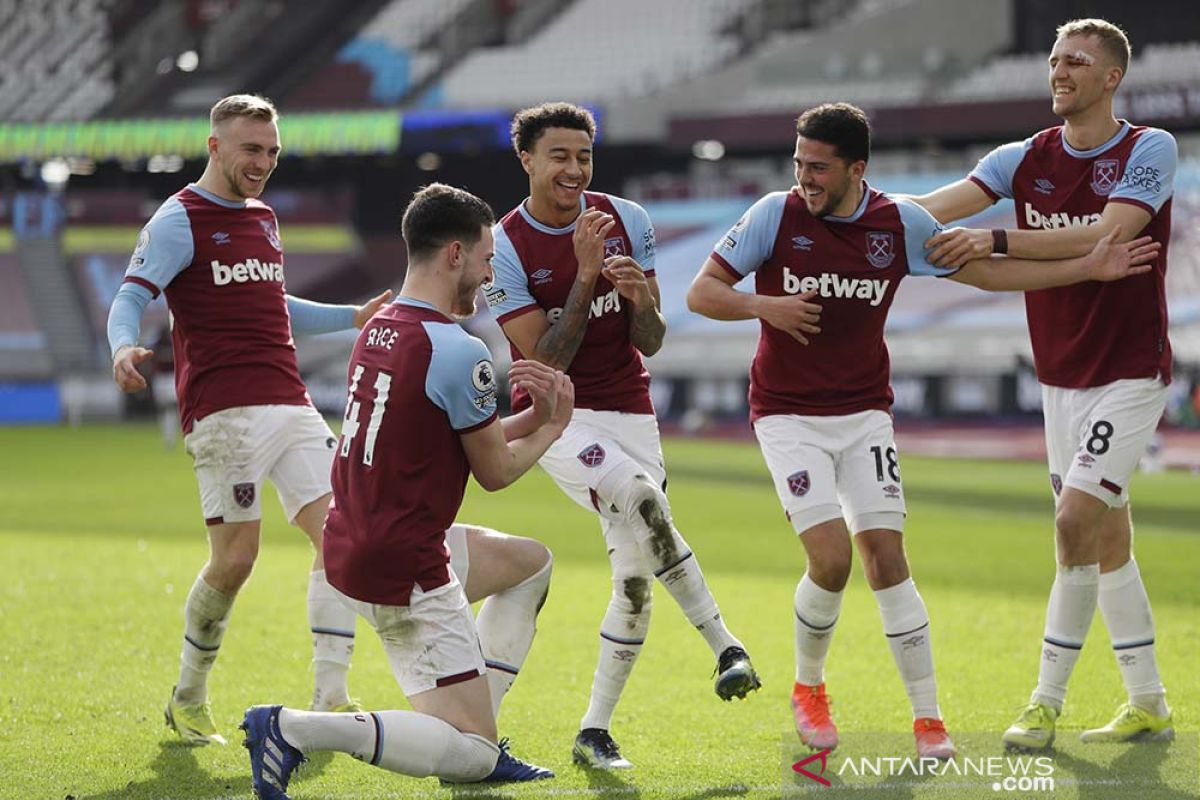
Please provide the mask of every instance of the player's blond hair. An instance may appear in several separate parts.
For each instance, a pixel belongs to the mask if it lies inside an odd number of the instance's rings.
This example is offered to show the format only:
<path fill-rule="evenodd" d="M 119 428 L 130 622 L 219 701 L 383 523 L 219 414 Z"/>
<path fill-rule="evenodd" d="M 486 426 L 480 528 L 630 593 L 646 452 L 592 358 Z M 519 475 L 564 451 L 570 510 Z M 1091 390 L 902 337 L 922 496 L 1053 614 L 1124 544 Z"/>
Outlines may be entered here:
<path fill-rule="evenodd" d="M 234 118 L 243 117 L 265 122 L 273 122 L 277 120 L 278 116 L 276 108 L 270 100 L 260 96 L 248 94 L 236 94 L 221 99 L 213 106 L 210 112 L 210 124 L 214 129 L 221 123 Z"/>
<path fill-rule="evenodd" d="M 1127 72 L 1131 54 L 1131 46 L 1124 30 L 1114 23 L 1098 18 L 1083 18 L 1069 21 L 1059 26 L 1056 31 L 1056 37 L 1061 38 L 1078 35 L 1087 36 L 1094 36 L 1099 40 L 1101 47 L 1115 65 L 1121 69 L 1123 75 Z"/>

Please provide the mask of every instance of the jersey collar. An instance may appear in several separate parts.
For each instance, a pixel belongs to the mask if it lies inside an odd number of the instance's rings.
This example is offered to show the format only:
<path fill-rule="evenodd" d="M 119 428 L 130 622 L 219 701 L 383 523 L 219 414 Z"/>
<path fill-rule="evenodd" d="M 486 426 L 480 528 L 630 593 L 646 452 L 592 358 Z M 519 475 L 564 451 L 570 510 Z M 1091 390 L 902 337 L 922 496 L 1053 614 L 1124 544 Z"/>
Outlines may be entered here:
<path fill-rule="evenodd" d="M 559 228 L 551 227 L 540 222 L 529 213 L 526 207 L 529 198 L 527 197 L 518 207 L 519 212 L 528 224 L 535 229 L 541 232 L 553 235 L 559 235 L 571 233 L 575 230 L 576 221 L 574 220 L 566 226 Z M 581 192 L 580 205 L 580 213 L 582 214 L 586 209 L 586 197 Z"/>
<path fill-rule="evenodd" d="M 823 221 L 841 223 L 853 223 L 858 221 L 865 211 L 870 200 L 871 188 L 865 180 L 862 181 L 863 195 L 860 204 L 851 215 L 843 217 L 830 214 L 821 218 Z"/>
<path fill-rule="evenodd" d="M 245 201 L 231 201 L 216 195 L 200 187 L 195 182 L 187 184 L 186 188 L 215 204 L 228 208 L 239 209 L 247 207 Z"/>
<path fill-rule="evenodd" d="M 1065 127 L 1062 131 L 1061 139 L 1064 150 L 1073 157 L 1083 159 L 1093 158 L 1119 143 L 1127 134 L 1130 128 L 1128 121 L 1122 120 L 1120 129 L 1109 140 L 1094 148 L 1087 150 L 1078 150 L 1070 145 L 1065 136 Z"/>

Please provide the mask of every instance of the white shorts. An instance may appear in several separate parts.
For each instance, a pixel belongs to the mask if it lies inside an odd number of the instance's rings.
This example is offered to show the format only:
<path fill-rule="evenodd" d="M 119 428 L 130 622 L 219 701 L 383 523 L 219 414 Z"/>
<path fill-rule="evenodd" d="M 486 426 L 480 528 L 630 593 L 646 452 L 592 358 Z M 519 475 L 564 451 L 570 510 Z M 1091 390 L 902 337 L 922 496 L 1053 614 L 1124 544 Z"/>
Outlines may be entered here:
<path fill-rule="evenodd" d="M 264 478 L 269 478 L 274 485 L 288 520 L 292 522 L 303 507 L 331 491 L 330 476 L 336 439 L 318 412 L 310 405 L 265 405 L 229 408 L 209 415 L 195 422 L 192 430 L 184 440 L 187 451 L 193 458 L 206 525 L 259 520 L 261 516 L 261 491 Z"/>
<path fill-rule="evenodd" d="M 883 411 L 870 410 L 849 415 L 829 416 L 774 415 L 759 418 L 753 426 L 783 508 L 796 530 L 802 532 L 818 524 L 841 517 L 847 519 L 852 533 L 880 527 L 901 530 L 906 511 L 891 416 Z"/>
<path fill-rule="evenodd" d="M 483 676 L 486 670 L 474 618 L 462 585 L 455 576 L 451 582 L 427 592 L 414 585 L 408 606 L 370 604 L 342 595 L 342 600 L 370 623 L 379 634 L 395 678 L 405 695 L 409 696 Z"/>
<path fill-rule="evenodd" d="M 446 532 L 446 544 L 450 554 L 450 568 L 459 582 L 465 589 L 467 585 L 469 572 L 469 556 L 468 545 L 466 536 L 467 526 L 459 524 L 454 524 Z"/>
<path fill-rule="evenodd" d="M 619 512 L 602 499 L 614 488 L 612 484 L 634 474 L 645 474 L 657 486 L 662 487 L 665 480 L 665 470 L 656 416 L 586 409 L 576 409 L 570 423 L 560 438 L 549 448 L 539 463 L 565 493 L 580 505 L 611 520 L 621 520 Z"/>
<path fill-rule="evenodd" d="M 1048 464 L 1052 487 L 1057 501 L 1063 486 L 1068 486 L 1098 498 L 1112 508 L 1124 506 L 1129 500 L 1128 487 L 1139 460 L 1158 425 L 1166 402 L 1167 388 L 1159 378 L 1120 380 L 1100 387 L 1081 389 L 1042 386 Z"/>

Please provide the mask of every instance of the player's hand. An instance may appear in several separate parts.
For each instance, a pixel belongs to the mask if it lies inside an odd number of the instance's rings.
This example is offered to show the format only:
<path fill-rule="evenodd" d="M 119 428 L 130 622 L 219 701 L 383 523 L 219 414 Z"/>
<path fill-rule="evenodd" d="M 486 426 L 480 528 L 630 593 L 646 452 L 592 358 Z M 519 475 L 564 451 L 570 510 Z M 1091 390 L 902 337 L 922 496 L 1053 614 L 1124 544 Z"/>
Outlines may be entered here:
<path fill-rule="evenodd" d="M 1099 240 L 1091 252 L 1084 257 L 1089 279 L 1100 281 L 1113 281 L 1151 271 L 1161 249 L 1161 244 L 1146 236 L 1124 243 L 1118 243 L 1121 230 L 1121 225 L 1115 225 L 1109 233 Z"/>
<path fill-rule="evenodd" d="M 577 277 L 582 280 L 590 282 L 595 280 L 604 265 L 604 238 L 616 223 L 612 216 L 595 208 L 588 208 L 577 218 L 573 241 L 574 249 L 578 266 Z"/>
<path fill-rule="evenodd" d="M 353 321 L 354 327 L 360 329 L 386 304 L 391 301 L 393 294 L 392 290 L 388 289 L 373 298 L 361 306 L 356 307 Z"/>
<path fill-rule="evenodd" d="M 653 303 L 653 298 L 642 267 L 633 258 L 626 256 L 614 256 L 604 260 L 601 274 L 614 285 L 621 297 L 625 298 L 636 306 L 642 306 L 648 302 Z"/>
<path fill-rule="evenodd" d="M 575 398 L 573 382 L 568 375 L 560 371 L 556 371 L 555 382 L 555 395 L 556 399 L 554 412 L 548 423 L 555 428 L 560 436 L 572 419 Z"/>
<path fill-rule="evenodd" d="M 820 334 L 819 320 L 822 309 L 820 305 L 810 302 L 817 294 L 816 289 L 797 295 L 775 296 L 762 296 L 760 310 L 758 314 L 759 318 L 776 328 L 785 332 L 802 344 L 808 345 L 809 341 L 805 334 Z"/>
<path fill-rule="evenodd" d="M 138 370 L 137 365 L 150 359 L 154 355 L 152 350 L 133 345 L 125 345 L 118 350 L 114 357 L 113 374 L 114 380 L 123 393 L 132 393 L 146 389 L 148 384 L 145 378 Z"/>
<path fill-rule="evenodd" d="M 531 360 L 516 360 L 511 365 L 508 376 L 510 385 L 520 388 L 529 394 L 537 423 L 539 427 L 548 423 L 555 415 L 558 400 L 557 389 L 557 379 L 562 373 L 540 362 Z"/>
<path fill-rule="evenodd" d="M 928 262 L 934 266 L 946 268 L 958 268 L 970 261 L 992 255 L 994 243 L 992 231 L 983 229 L 951 228 L 933 236 L 924 243 L 924 248 L 932 251 L 927 258 Z"/>

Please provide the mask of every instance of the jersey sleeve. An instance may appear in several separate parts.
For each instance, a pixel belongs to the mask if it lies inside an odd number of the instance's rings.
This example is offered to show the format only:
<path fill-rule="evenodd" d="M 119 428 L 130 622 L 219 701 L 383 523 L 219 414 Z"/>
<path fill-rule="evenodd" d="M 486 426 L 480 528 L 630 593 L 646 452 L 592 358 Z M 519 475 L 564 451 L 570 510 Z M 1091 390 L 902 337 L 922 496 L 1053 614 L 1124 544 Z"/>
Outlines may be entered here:
<path fill-rule="evenodd" d="M 174 197 L 164 202 L 142 229 L 125 274 L 124 281 L 137 284 L 147 289 L 155 298 L 181 272 L 192 262 L 194 252 L 191 225 L 183 205 Z"/>
<path fill-rule="evenodd" d="M 651 276 L 655 273 L 655 232 L 648 213 L 643 207 L 634 202 L 613 196 L 609 196 L 631 241 L 633 249 L 633 257 L 639 264 L 646 275 Z"/>
<path fill-rule="evenodd" d="M 452 427 L 460 433 L 467 433 L 482 427 L 497 415 L 497 395 L 495 371 L 487 348 L 482 341 L 468 334 L 455 324 L 432 322 L 422 323 L 433 346 L 425 386 L 426 396 L 446 413 Z"/>
<path fill-rule="evenodd" d="M 356 308 L 350 305 L 336 305 L 314 302 L 286 294 L 286 303 L 293 332 L 308 335 L 327 333 L 354 328 L 354 316 Z"/>
<path fill-rule="evenodd" d="M 1021 142 L 1015 142 L 1003 145 L 993 150 L 981 159 L 969 175 L 968 179 L 980 186 L 994 201 L 1004 198 L 1011 198 L 1013 194 L 1012 180 L 1017 169 L 1032 143 L 1032 139 Z"/>
<path fill-rule="evenodd" d="M 106 329 L 110 347 L 110 355 L 114 356 L 121 347 L 128 345 L 137 345 L 140 334 L 140 325 L 145 309 L 153 298 L 152 293 L 143 286 L 133 283 L 124 283 L 119 288 L 110 308 Z"/>
<path fill-rule="evenodd" d="M 528 278 L 512 243 L 501 225 L 497 224 L 493 227 L 494 243 L 494 252 L 492 263 L 494 281 L 482 286 L 488 307 L 491 312 L 501 324 L 509 319 L 537 306 L 536 302 L 529 291 Z"/>
<path fill-rule="evenodd" d="M 737 221 L 714 247 L 711 257 L 733 277 L 740 279 L 755 271 L 771 257 L 787 198 L 787 192 L 775 192 L 767 195 L 760 199 Z"/>
<path fill-rule="evenodd" d="M 1175 138 L 1168 132 L 1158 129 L 1152 129 L 1145 132 L 1133 146 L 1120 182 L 1109 196 L 1109 202 L 1125 202 L 1144 208 L 1152 215 L 1156 214 L 1172 195 L 1178 159 L 1178 148 Z"/>
<path fill-rule="evenodd" d="M 929 238 L 943 231 L 944 227 L 924 208 L 909 198 L 894 197 L 902 221 L 908 272 L 912 275 L 927 275 L 943 277 L 956 273 L 961 267 L 944 268 L 935 266 L 926 259 L 931 251 L 925 249 L 924 244 Z"/>

